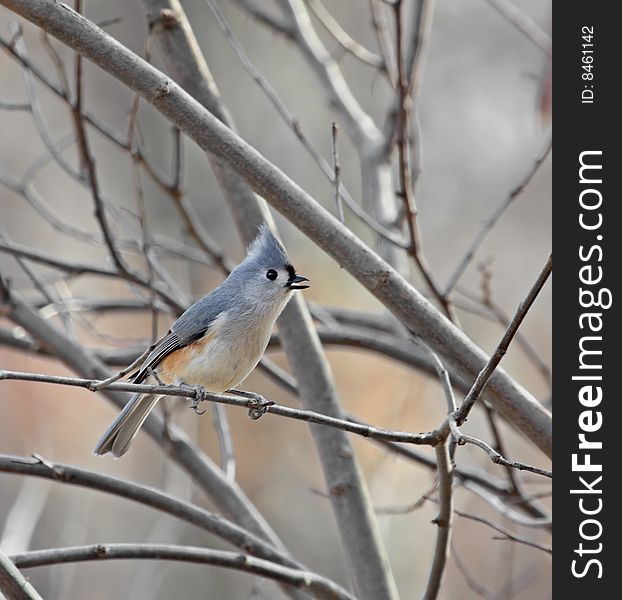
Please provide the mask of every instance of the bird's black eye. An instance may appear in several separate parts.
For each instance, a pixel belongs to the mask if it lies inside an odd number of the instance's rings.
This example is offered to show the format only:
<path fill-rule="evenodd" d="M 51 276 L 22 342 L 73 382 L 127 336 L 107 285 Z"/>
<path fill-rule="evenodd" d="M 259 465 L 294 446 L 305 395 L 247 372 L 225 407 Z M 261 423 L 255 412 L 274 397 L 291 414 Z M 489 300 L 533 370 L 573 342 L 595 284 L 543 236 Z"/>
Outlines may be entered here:
<path fill-rule="evenodd" d="M 278 275 L 277 271 L 273 270 L 275 269 L 271 269 L 267 271 L 266 276 L 268 279 L 273 281 L 277 279 Z"/>

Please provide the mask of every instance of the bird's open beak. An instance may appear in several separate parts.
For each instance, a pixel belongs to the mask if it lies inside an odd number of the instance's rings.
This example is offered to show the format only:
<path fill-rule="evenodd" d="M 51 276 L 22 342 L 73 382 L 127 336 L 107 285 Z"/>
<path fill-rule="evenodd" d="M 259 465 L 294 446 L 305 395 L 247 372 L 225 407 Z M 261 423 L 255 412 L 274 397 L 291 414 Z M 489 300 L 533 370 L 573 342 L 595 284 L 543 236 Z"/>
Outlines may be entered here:
<path fill-rule="evenodd" d="M 292 290 L 299 290 L 306 289 L 310 287 L 309 285 L 301 284 L 303 282 L 307 282 L 310 280 L 303 276 L 297 275 L 290 278 L 284 286 Z"/>

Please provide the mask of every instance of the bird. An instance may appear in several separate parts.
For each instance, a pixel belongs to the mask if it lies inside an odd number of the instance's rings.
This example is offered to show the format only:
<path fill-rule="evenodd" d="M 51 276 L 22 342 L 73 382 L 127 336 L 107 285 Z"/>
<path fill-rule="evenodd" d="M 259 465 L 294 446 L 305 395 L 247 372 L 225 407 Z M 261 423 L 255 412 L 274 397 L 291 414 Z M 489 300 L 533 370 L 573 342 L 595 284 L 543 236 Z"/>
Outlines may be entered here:
<path fill-rule="evenodd" d="M 267 346 L 275 322 L 296 290 L 309 288 L 309 279 L 297 273 L 284 248 L 266 224 L 262 224 L 254 240 L 248 247 L 246 256 L 221 284 L 191 306 L 177 319 L 148 355 L 133 378 L 134 383 L 154 381 L 179 386 L 201 386 L 206 392 L 221 393 L 233 390 L 242 383 L 258 364 Z M 117 459 L 128 451 L 140 428 L 162 395 L 135 393 L 114 421 L 101 437 L 93 452 L 97 455 L 111 454 Z"/>

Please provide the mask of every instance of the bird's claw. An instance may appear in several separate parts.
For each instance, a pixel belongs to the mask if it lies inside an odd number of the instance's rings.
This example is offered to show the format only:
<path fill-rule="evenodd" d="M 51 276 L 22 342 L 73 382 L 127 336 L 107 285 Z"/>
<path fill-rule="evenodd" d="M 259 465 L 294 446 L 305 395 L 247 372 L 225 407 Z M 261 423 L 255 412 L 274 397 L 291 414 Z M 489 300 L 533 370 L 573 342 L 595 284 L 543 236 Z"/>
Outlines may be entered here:
<path fill-rule="evenodd" d="M 200 416 L 206 413 L 208 409 L 200 410 L 201 405 L 205 400 L 206 392 L 204 388 L 199 385 L 194 386 L 187 386 L 194 390 L 195 394 L 194 399 L 192 397 L 191 408 L 196 414 Z"/>
<path fill-rule="evenodd" d="M 248 416 L 255 421 L 265 414 L 269 407 L 274 405 L 276 402 L 267 400 L 261 395 L 251 392 L 245 392 L 245 396 L 249 397 L 248 410 Z"/>

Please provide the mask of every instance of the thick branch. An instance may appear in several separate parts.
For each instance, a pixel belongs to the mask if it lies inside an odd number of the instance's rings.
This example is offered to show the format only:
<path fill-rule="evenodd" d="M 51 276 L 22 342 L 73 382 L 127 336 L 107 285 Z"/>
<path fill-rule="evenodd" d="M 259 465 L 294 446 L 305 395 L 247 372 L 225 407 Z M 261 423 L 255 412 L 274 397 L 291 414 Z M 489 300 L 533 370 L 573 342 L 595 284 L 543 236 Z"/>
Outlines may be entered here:
<path fill-rule="evenodd" d="M 24 552 L 11 557 L 14 563 L 21 568 L 30 568 L 39 566 L 96 560 L 137 559 L 165 560 L 214 565 L 246 572 L 264 577 L 311 592 L 319 598 L 334 600 L 355 600 L 351 594 L 333 582 L 315 574 L 274 564 L 265 560 L 238 553 L 194 547 L 159 544 L 100 544 L 96 545 L 61 548 Z"/>
<path fill-rule="evenodd" d="M 0 592 L 6 596 L 7 600 L 44 600 L 15 565 L 13 561 L 0 550 Z"/>
<path fill-rule="evenodd" d="M 223 539 L 246 552 L 280 564 L 294 568 L 302 568 L 302 566 L 262 539 L 237 525 L 202 508 L 179 498 L 174 497 L 154 488 L 83 469 L 33 458 L 14 456 L 0 455 L 0 472 L 20 474 L 43 478 L 66 484 L 75 485 L 111 494 L 137 502 L 161 511 L 190 523 Z"/>

